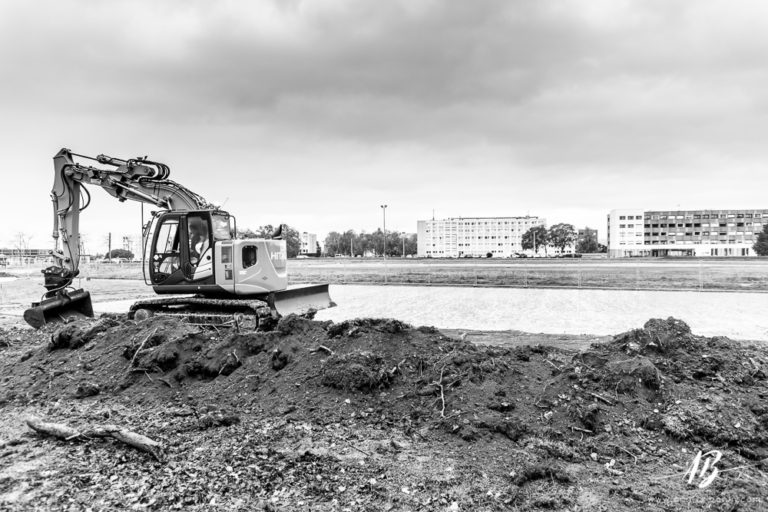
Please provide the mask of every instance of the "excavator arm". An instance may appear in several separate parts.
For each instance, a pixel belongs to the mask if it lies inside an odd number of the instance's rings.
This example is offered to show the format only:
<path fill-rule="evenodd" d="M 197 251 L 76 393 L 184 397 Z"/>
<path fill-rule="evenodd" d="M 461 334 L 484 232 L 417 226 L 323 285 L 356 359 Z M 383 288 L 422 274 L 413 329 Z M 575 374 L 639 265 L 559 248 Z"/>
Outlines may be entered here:
<path fill-rule="evenodd" d="M 97 185 L 120 201 L 132 200 L 147 203 L 166 210 L 198 210 L 216 208 L 202 197 L 168 178 L 170 171 L 167 165 L 142 158 L 124 160 L 99 154 L 96 158 L 75 154 L 67 149 L 61 149 L 54 158 L 55 176 L 51 196 L 54 214 L 54 249 L 51 254 L 61 274 L 69 276 L 68 286 L 79 271 L 80 249 L 80 237 L 79 222 L 80 212 L 87 207 L 91 197 L 84 185 Z M 99 168 L 74 162 L 75 156 L 100 163 L 108 168 Z M 83 191 L 87 197 L 85 204 L 81 206 Z"/>

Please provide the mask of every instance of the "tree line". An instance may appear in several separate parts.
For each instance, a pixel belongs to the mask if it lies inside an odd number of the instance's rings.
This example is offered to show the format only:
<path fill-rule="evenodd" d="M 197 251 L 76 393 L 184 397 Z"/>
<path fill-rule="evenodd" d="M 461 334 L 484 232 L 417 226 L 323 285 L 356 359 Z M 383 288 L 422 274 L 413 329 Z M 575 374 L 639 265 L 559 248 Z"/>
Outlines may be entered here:
<path fill-rule="evenodd" d="M 578 233 L 573 225 L 565 223 L 558 223 L 547 228 L 543 226 L 536 226 L 531 228 L 523 234 L 521 242 L 523 250 L 533 250 L 536 254 L 540 248 L 544 246 L 545 254 L 549 246 L 559 249 L 561 253 L 568 247 L 575 247 L 576 253 L 586 253 L 605 252 L 606 247 L 597 241 L 597 231 L 589 228 L 585 228 L 585 235 L 582 239 L 578 239 Z"/>
<path fill-rule="evenodd" d="M 348 230 L 342 233 L 334 231 L 330 232 L 325 239 L 324 251 L 326 256 L 384 256 L 386 247 L 386 255 L 392 257 L 399 257 L 411 255 L 415 256 L 417 252 L 417 234 L 404 234 L 392 231 L 386 232 L 386 245 L 384 234 L 380 228 L 371 233 L 362 232 L 357 234 L 354 230 Z"/>

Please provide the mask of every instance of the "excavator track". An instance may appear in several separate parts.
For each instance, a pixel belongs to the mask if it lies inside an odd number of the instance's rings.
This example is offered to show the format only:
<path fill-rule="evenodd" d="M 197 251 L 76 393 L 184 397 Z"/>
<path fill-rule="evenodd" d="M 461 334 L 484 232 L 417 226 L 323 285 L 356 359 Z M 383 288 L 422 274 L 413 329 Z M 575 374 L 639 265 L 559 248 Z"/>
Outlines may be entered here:
<path fill-rule="evenodd" d="M 187 322 L 194 325 L 224 327 L 231 327 L 240 330 L 271 331 L 276 326 L 279 315 L 275 309 L 271 308 L 267 302 L 260 300 L 215 299 L 202 297 L 169 297 L 165 298 L 139 300 L 132 305 L 129 310 L 129 318 L 142 319 L 152 316 L 171 316 L 183 318 Z"/>

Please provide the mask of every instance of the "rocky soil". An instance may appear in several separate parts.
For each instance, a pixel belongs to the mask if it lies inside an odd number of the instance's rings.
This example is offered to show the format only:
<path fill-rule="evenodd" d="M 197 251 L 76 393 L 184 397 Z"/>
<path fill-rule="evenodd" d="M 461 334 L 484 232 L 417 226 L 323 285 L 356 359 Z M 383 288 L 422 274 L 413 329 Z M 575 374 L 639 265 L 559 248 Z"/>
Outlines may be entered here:
<path fill-rule="evenodd" d="M 485 346 L 426 327 L 413 327 L 392 319 L 362 319 L 333 324 L 295 316 L 284 317 L 273 332 L 245 333 L 194 327 L 168 317 L 134 322 L 118 315 L 39 330 L 0 330 L 0 509 L 19 510 L 642 510 L 768 510 L 768 386 L 768 353 L 764 348 L 719 337 L 698 337 L 679 319 L 651 319 L 641 328 L 614 336 L 583 351 L 565 350 L 546 344 Z M 67 440 L 35 434 L 24 421 L 31 415 L 83 430 L 108 424 L 127 428 L 163 444 L 156 457 L 111 439 L 82 436 Z M 698 487 L 712 471 L 701 473 L 706 455 L 688 483 L 694 456 L 714 450 L 721 453 L 711 485 Z"/>

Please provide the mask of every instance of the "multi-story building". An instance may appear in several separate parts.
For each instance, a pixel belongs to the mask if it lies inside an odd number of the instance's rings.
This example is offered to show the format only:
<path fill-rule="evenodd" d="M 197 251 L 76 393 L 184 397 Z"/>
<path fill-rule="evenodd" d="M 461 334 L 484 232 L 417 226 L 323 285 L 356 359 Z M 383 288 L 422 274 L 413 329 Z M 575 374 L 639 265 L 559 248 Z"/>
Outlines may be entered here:
<path fill-rule="evenodd" d="M 527 216 L 525 217 L 490 217 L 452 218 L 437 220 L 425 220 L 417 222 L 417 256 L 422 257 L 485 257 L 490 254 L 494 257 L 509 257 L 522 251 L 522 236 L 529 228 L 537 226 L 546 226 L 546 220 L 541 218 Z"/>
<path fill-rule="evenodd" d="M 313 233 L 302 232 L 300 236 L 300 247 L 299 254 L 307 255 L 308 254 L 317 254 L 317 235 Z"/>
<path fill-rule="evenodd" d="M 608 216 L 608 257 L 645 256 L 755 256 L 753 248 L 757 236 L 768 221 L 768 209 L 730 209 L 728 210 L 669 210 L 665 211 L 613 210 Z"/>
<path fill-rule="evenodd" d="M 643 249 L 643 225 L 644 213 L 642 209 L 622 209 L 620 210 L 612 210 L 607 217 L 607 235 L 608 257 L 622 257 L 641 256 Z"/>
<path fill-rule="evenodd" d="M 594 251 L 597 251 L 598 243 L 598 230 L 586 227 L 582 229 L 579 229 L 577 233 L 576 248 L 578 250 L 583 247 L 589 247 L 594 248 Z"/>

